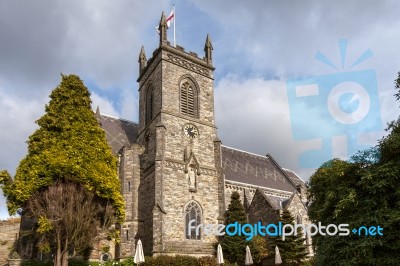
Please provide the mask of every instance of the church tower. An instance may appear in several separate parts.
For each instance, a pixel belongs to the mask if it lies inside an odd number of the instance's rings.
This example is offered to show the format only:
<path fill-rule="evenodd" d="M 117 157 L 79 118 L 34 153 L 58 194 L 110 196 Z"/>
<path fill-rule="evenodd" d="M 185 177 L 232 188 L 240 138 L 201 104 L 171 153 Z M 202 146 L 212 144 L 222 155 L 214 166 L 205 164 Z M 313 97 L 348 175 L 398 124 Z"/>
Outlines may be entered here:
<path fill-rule="evenodd" d="M 160 37 L 159 46 L 153 53 L 152 57 L 147 61 L 143 46 L 139 56 L 139 129 L 137 142 L 144 150 L 140 157 L 140 180 L 138 180 L 137 199 L 132 201 L 138 203 L 137 222 L 137 232 L 135 239 L 141 238 L 145 253 L 154 255 L 162 254 L 212 255 L 216 236 L 206 236 L 202 230 L 198 235 L 195 230 L 189 230 L 188 224 L 195 226 L 199 224 L 215 224 L 222 223 L 225 208 L 223 195 L 224 185 L 221 167 L 221 143 L 217 136 L 214 114 L 214 98 L 212 52 L 211 38 L 207 36 L 204 48 L 205 57 L 200 59 L 196 53 L 186 51 L 180 46 L 172 47 L 167 39 L 167 23 L 163 12 L 159 25 Z"/>

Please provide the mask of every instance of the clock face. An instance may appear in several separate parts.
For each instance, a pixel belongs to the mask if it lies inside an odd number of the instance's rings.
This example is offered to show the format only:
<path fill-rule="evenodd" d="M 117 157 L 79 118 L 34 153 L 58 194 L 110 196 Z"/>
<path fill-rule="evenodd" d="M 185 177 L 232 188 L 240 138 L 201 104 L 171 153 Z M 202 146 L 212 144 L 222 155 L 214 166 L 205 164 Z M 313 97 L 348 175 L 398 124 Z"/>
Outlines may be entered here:
<path fill-rule="evenodd" d="M 188 125 L 185 125 L 183 130 L 186 137 L 191 138 L 193 139 L 198 137 L 198 132 L 197 128 L 194 125 L 190 124 L 186 124 Z"/>

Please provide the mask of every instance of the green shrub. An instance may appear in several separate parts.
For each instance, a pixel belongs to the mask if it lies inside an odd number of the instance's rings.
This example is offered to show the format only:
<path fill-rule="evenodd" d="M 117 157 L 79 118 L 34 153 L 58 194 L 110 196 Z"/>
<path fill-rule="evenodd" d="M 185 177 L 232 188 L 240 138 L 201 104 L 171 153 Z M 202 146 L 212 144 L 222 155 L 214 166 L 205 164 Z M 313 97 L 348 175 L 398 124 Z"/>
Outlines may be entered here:
<path fill-rule="evenodd" d="M 28 260 L 24 260 L 23 262 L 22 260 L 21 266 L 52 266 L 53 264 L 53 262 L 47 261 L 42 261 Z"/>
<path fill-rule="evenodd" d="M 144 263 L 140 264 L 142 266 L 170 266 L 177 265 L 174 263 L 175 259 L 175 258 L 171 256 L 161 255 L 160 256 L 154 257 L 146 257 Z"/>
<path fill-rule="evenodd" d="M 201 257 L 197 260 L 199 260 L 199 265 L 202 266 L 218 266 L 216 258 L 211 256 L 207 256 L 209 257 Z"/>
<path fill-rule="evenodd" d="M 176 256 L 159 255 L 161 256 L 151 257 L 147 257 L 145 258 L 145 262 L 140 264 L 140 266 L 197 266 L 208 265 L 206 264 L 201 264 L 199 259 L 195 257 L 178 255 Z M 210 266 L 213 266 L 213 264 L 210 264 Z"/>
<path fill-rule="evenodd" d="M 203 257 L 197 258 L 196 257 L 179 255 L 175 256 L 161 255 L 154 257 L 145 257 L 145 262 L 140 264 L 140 266 L 218 266 L 216 262 L 216 258 L 211 256 L 207 257 Z M 119 262 L 115 261 L 109 261 L 104 263 L 96 262 L 90 262 L 86 260 L 73 258 L 69 260 L 69 266 L 131 266 L 135 265 L 132 258 L 128 258 L 123 260 Z M 37 261 L 24 261 L 20 266 L 51 266 L 54 264 L 51 262 Z M 232 265 L 226 262 L 223 266 L 228 266 Z"/>
<path fill-rule="evenodd" d="M 121 262 L 120 263 L 121 266 L 130 266 L 134 265 L 133 258 L 129 258 L 125 259 Z"/>

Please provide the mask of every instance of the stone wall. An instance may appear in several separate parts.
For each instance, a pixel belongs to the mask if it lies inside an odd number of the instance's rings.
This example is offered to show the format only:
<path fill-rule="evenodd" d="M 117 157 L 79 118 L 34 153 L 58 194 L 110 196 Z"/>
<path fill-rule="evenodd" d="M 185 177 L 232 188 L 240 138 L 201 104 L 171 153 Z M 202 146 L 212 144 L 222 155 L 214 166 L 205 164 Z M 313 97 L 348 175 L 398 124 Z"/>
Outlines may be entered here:
<path fill-rule="evenodd" d="M 305 225 L 309 225 L 311 222 L 308 217 L 307 210 L 301 198 L 301 194 L 296 193 L 287 208 L 294 218 L 296 223 L 300 223 Z M 304 236 L 305 238 L 304 245 L 305 243 L 308 247 L 309 256 L 313 256 L 312 243 L 312 241 L 311 236 Z"/>
<path fill-rule="evenodd" d="M 0 221 L 0 264 L 1 266 L 6 265 L 7 262 L 9 257 L 13 251 L 15 247 L 19 234 L 20 224 L 20 219 L 18 218 L 13 219 L 15 218 L 4 221 Z"/>
<path fill-rule="evenodd" d="M 268 223 L 269 224 L 273 223 L 276 224 L 279 220 L 279 211 L 272 208 L 272 207 L 261 193 L 265 193 L 258 190 L 257 191 L 254 196 L 253 201 L 248 211 L 249 211 L 248 217 L 249 223 L 254 224 L 260 221 L 264 224 Z"/>

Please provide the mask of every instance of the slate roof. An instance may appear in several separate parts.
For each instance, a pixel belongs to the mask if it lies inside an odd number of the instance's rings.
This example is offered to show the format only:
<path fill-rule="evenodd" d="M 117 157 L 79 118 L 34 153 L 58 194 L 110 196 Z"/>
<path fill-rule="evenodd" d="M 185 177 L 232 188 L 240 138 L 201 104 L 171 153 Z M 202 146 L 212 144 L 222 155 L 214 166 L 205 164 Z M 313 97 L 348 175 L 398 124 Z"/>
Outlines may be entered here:
<path fill-rule="evenodd" d="M 296 173 L 289 169 L 282 168 L 286 174 L 292 181 L 294 183 L 297 185 L 305 185 L 305 183 Z"/>
<path fill-rule="evenodd" d="M 275 196 L 266 195 L 264 194 L 265 197 L 268 201 L 273 209 L 278 210 L 284 209 L 286 206 L 288 202 L 288 198 L 277 197 Z"/>
<path fill-rule="evenodd" d="M 259 188 L 257 188 L 256 194 L 257 194 L 261 195 L 270 206 L 275 210 L 282 210 L 287 208 L 292 200 L 295 194 L 296 193 L 291 193 L 291 195 L 288 199 L 288 197 L 282 197 L 268 194 L 267 192 Z M 256 196 L 257 195 L 253 196 L 256 197 Z"/>
<path fill-rule="evenodd" d="M 263 156 L 258 155 L 247 152 L 224 146 L 222 146 L 222 167 L 225 175 L 225 179 L 227 180 L 249 184 L 269 188 L 292 192 L 296 190 L 296 183 L 288 176 L 287 172 L 282 169 L 272 157 L 271 155 Z"/>
<path fill-rule="evenodd" d="M 107 140 L 112 149 L 112 151 L 115 155 L 124 145 L 129 145 L 135 142 L 138 132 L 138 124 L 134 123 L 134 122 L 118 118 L 116 118 L 102 114 L 96 114 L 97 119 L 98 119 L 101 126 L 105 131 Z"/>
<path fill-rule="evenodd" d="M 256 192 L 254 196 L 255 198 L 257 194 L 261 195 L 270 206 L 275 210 L 283 210 L 288 208 L 293 199 L 296 194 L 295 191 L 291 193 L 290 197 L 285 197 L 273 195 L 269 194 L 268 192 L 263 190 L 264 189 L 257 188 Z M 251 204 L 253 204 L 254 200 L 254 197 L 253 200 Z"/>

